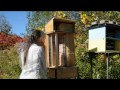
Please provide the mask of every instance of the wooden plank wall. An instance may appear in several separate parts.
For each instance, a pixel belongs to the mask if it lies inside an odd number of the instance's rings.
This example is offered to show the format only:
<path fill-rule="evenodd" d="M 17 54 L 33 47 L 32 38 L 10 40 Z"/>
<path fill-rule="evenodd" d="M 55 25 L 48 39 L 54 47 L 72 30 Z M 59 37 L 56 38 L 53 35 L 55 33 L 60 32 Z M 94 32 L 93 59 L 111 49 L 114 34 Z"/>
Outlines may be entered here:
<path fill-rule="evenodd" d="M 74 66 L 75 64 L 75 52 L 74 39 L 74 34 L 67 34 L 66 37 L 66 44 L 65 42 L 66 46 L 66 50 L 67 58 L 68 65 L 66 66 Z"/>

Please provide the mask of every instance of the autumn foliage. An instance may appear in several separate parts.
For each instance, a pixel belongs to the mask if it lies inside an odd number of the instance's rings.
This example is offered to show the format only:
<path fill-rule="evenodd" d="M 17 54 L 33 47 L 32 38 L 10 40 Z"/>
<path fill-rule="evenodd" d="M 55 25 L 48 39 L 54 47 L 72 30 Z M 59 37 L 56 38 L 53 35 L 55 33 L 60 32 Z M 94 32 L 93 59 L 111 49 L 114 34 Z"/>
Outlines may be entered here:
<path fill-rule="evenodd" d="M 25 41 L 24 40 L 24 39 L 16 35 L 11 35 L 3 33 L 0 33 L 0 50 L 8 49 L 9 47 L 13 46 L 17 43 Z"/>

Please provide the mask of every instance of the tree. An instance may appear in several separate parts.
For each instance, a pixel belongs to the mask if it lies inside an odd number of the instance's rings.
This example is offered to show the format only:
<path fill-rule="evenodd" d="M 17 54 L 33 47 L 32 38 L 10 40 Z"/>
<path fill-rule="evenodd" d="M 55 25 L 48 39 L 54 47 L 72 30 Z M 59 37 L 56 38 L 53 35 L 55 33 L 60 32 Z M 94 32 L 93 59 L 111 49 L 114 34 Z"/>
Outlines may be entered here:
<path fill-rule="evenodd" d="M 9 34 L 12 28 L 10 24 L 6 19 L 4 16 L 0 16 L 0 32 L 5 32 L 3 33 Z"/>
<path fill-rule="evenodd" d="M 70 15 L 71 12 L 69 11 L 32 11 L 34 12 L 29 12 L 27 16 L 28 20 L 28 24 L 26 28 L 27 33 L 30 33 L 30 30 L 33 29 L 38 28 L 42 30 L 44 30 L 44 27 L 46 23 L 48 23 L 49 20 L 54 17 L 63 18 L 70 18 L 71 13 Z M 67 16 L 68 15 L 70 16 Z"/>

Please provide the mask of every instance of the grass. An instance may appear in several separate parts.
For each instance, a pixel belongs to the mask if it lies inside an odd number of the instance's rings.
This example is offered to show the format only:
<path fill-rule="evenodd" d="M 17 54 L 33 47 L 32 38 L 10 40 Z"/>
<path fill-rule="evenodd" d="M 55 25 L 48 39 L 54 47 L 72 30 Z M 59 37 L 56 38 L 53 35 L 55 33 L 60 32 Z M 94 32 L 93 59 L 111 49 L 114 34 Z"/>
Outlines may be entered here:
<path fill-rule="evenodd" d="M 21 71 L 19 66 L 18 59 L 17 49 L 15 45 L 14 47 L 11 47 L 10 50 L 0 50 L 0 79 L 18 79 Z"/>

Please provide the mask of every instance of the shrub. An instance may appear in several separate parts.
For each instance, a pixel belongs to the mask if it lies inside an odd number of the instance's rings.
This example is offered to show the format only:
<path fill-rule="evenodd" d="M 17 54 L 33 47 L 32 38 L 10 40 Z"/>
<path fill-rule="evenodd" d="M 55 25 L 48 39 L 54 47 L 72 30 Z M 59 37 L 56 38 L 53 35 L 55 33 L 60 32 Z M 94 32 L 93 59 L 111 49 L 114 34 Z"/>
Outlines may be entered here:
<path fill-rule="evenodd" d="M 0 33 L 0 50 L 2 50 L 10 48 L 10 47 L 15 45 L 15 44 L 19 42 L 23 42 L 24 40 L 24 39 L 16 35 L 11 35 L 3 33 Z"/>
<path fill-rule="evenodd" d="M 17 46 L 13 46 L 15 47 L 11 47 L 10 50 L 6 49 L 7 50 L 0 50 L 0 78 L 3 79 L 15 79 L 19 78 L 19 73 L 20 75 L 21 70 L 19 66 L 18 59 Z"/>

